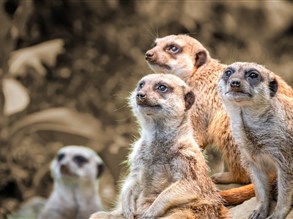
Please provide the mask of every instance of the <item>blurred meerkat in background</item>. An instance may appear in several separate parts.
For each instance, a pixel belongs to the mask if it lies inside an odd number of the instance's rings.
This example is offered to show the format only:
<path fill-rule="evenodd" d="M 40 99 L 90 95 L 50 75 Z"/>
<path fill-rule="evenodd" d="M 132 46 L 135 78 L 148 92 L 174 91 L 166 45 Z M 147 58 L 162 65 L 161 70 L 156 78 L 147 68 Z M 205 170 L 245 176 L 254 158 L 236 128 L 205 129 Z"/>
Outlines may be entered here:
<path fill-rule="evenodd" d="M 103 172 L 104 165 L 101 159 L 96 152 L 89 148 L 81 146 L 67 146 L 60 149 L 57 155 L 51 163 L 50 169 L 54 182 L 53 190 L 49 198 L 41 212 L 38 218 L 41 219 L 75 219 L 88 218 L 90 215 L 98 210 L 104 210 L 98 191 L 99 178 Z"/>

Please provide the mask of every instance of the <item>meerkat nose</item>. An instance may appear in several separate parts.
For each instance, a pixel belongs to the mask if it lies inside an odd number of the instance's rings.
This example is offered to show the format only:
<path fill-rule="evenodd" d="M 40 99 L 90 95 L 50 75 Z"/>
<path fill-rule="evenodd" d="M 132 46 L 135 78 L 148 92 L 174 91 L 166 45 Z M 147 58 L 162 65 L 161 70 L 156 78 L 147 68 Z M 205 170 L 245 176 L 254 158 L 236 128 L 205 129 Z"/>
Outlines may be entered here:
<path fill-rule="evenodd" d="M 64 174 L 69 174 L 70 172 L 70 171 L 67 165 L 65 164 L 61 164 L 60 169 L 61 173 Z"/>
<path fill-rule="evenodd" d="M 139 94 L 138 92 L 136 96 L 137 100 L 144 100 L 146 97 L 145 93 L 139 92 Z"/>
<path fill-rule="evenodd" d="M 230 79 L 230 86 L 233 88 L 240 87 L 241 83 L 240 80 L 236 79 L 232 79 L 231 81 Z"/>
<path fill-rule="evenodd" d="M 149 51 L 145 53 L 145 59 L 148 61 L 153 61 L 153 56 L 155 55 L 151 52 Z"/>

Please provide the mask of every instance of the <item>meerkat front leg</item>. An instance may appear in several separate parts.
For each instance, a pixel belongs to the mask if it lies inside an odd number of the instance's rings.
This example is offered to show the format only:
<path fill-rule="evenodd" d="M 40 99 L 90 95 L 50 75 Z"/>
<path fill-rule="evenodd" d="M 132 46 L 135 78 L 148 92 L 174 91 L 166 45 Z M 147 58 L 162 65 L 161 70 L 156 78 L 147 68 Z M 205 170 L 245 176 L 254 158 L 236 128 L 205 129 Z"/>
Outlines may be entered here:
<path fill-rule="evenodd" d="M 267 219 L 285 219 L 291 209 L 291 207 L 293 196 L 293 182 L 292 171 L 291 173 L 280 168 L 279 166 L 278 171 L 278 197 L 277 204 L 273 212 L 273 214 Z"/>
<path fill-rule="evenodd" d="M 194 201 L 198 198 L 195 192 L 194 191 L 196 185 L 192 182 L 186 180 L 182 180 L 176 182 L 172 184 L 162 192 L 159 195 L 154 201 L 151 205 L 141 217 L 138 218 L 142 219 L 146 219 L 155 218 L 162 216 L 170 207 L 183 205 Z"/>
<path fill-rule="evenodd" d="M 268 175 L 258 167 L 256 165 L 258 164 L 254 164 L 252 162 L 249 166 L 254 186 L 255 186 L 256 197 L 258 202 L 258 206 L 257 207 L 252 213 L 249 217 L 249 219 L 265 219 L 267 216 L 269 212 L 270 194 L 269 182 Z"/>
<path fill-rule="evenodd" d="M 140 187 L 137 180 L 135 176 L 128 176 L 122 188 L 121 193 L 121 203 L 120 203 L 122 210 L 122 214 L 128 219 L 130 219 L 135 218 L 136 208 L 136 201 L 140 192 Z"/>

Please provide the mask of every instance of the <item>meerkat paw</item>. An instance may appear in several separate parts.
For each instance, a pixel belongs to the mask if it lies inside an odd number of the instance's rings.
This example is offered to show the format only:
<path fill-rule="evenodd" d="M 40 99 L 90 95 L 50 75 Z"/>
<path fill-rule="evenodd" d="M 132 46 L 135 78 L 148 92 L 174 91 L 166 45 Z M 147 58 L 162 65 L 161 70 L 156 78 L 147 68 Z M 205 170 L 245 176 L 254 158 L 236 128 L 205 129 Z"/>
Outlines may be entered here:
<path fill-rule="evenodd" d="M 266 219 L 285 219 L 288 214 L 290 210 L 289 208 L 289 210 L 282 212 L 278 212 L 274 211 L 272 215 L 271 215 Z"/>
<path fill-rule="evenodd" d="M 255 209 L 249 217 L 249 219 L 266 219 L 267 217 L 267 211 L 264 210 L 260 208 L 256 209 Z"/>

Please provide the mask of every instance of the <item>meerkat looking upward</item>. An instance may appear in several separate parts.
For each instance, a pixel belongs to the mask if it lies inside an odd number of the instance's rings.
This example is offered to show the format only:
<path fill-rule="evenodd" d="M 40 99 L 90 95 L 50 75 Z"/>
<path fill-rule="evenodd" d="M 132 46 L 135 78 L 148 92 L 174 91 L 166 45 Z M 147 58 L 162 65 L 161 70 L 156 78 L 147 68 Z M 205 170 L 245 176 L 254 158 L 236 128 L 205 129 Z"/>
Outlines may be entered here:
<path fill-rule="evenodd" d="M 98 212 L 92 215 L 91 219 L 106 218 L 148 219 L 152 218 L 177 219 L 192 219 L 196 218 L 207 219 L 218 219 L 231 218 L 229 211 L 223 206 L 221 198 L 215 186 L 212 181 L 208 176 L 208 169 L 201 151 L 193 137 L 193 131 L 189 117 L 189 110 L 194 102 L 194 94 L 186 84 L 179 78 L 173 75 L 163 74 L 152 74 L 144 77 L 139 82 L 137 88 L 131 93 L 130 102 L 134 115 L 136 116 L 141 128 L 141 136 L 133 145 L 132 151 L 129 157 L 130 171 L 123 184 L 119 198 L 116 210 L 109 212 Z"/>
<path fill-rule="evenodd" d="M 192 113 L 191 117 L 196 139 L 201 148 L 205 148 L 208 145 L 212 145 L 221 151 L 223 158 L 229 169 L 229 172 L 218 173 L 213 176 L 215 183 L 248 183 L 250 180 L 245 168 L 242 167 L 240 160 L 240 154 L 236 144 L 232 136 L 228 117 L 223 107 L 223 105 L 217 92 L 217 85 L 218 79 L 226 67 L 226 65 L 220 63 L 211 57 L 207 49 L 197 40 L 187 35 L 170 35 L 165 37 L 156 39 L 154 47 L 145 53 L 145 57 L 151 69 L 157 73 L 167 73 L 177 75 L 187 83 L 192 88 L 195 95 L 195 103 L 191 109 Z M 279 92 L 289 96 L 293 97 L 293 89 L 283 81 L 280 77 L 276 76 L 279 86 Z"/>
<path fill-rule="evenodd" d="M 226 109 L 229 115 L 234 138 L 238 144 L 241 154 L 243 164 L 250 173 L 255 188 L 258 205 L 250 216 L 250 219 L 260 219 L 264 218 L 275 219 L 285 219 L 291 208 L 293 192 L 293 98 L 284 95 L 278 92 L 278 82 L 276 79 L 276 75 L 264 67 L 254 63 L 245 63 L 237 62 L 228 66 L 224 72 L 219 82 L 219 92 L 223 100 Z M 277 204 L 271 216 L 267 217 L 270 211 L 270 202 L 271 198 L 269 180 L 268 174 L 273 171 L 277 172 L 277 189 L 278 193 Z"/>
<path fill-rule="evenodd" d="M 103 206 L 98 193 L 98 181 L 103 171 L 104 165 L 100 157 L 94 151 L 89 148 L 81 146 L 68 146 L 61 148 L 52 162 L 50 167 L 52 176 L 54 180 L 54 186 L 53 191 L 38 218 L 41 219 L 79 219 L 88 218 L 90 215 L 98 210 L 103 210 Z"/>

